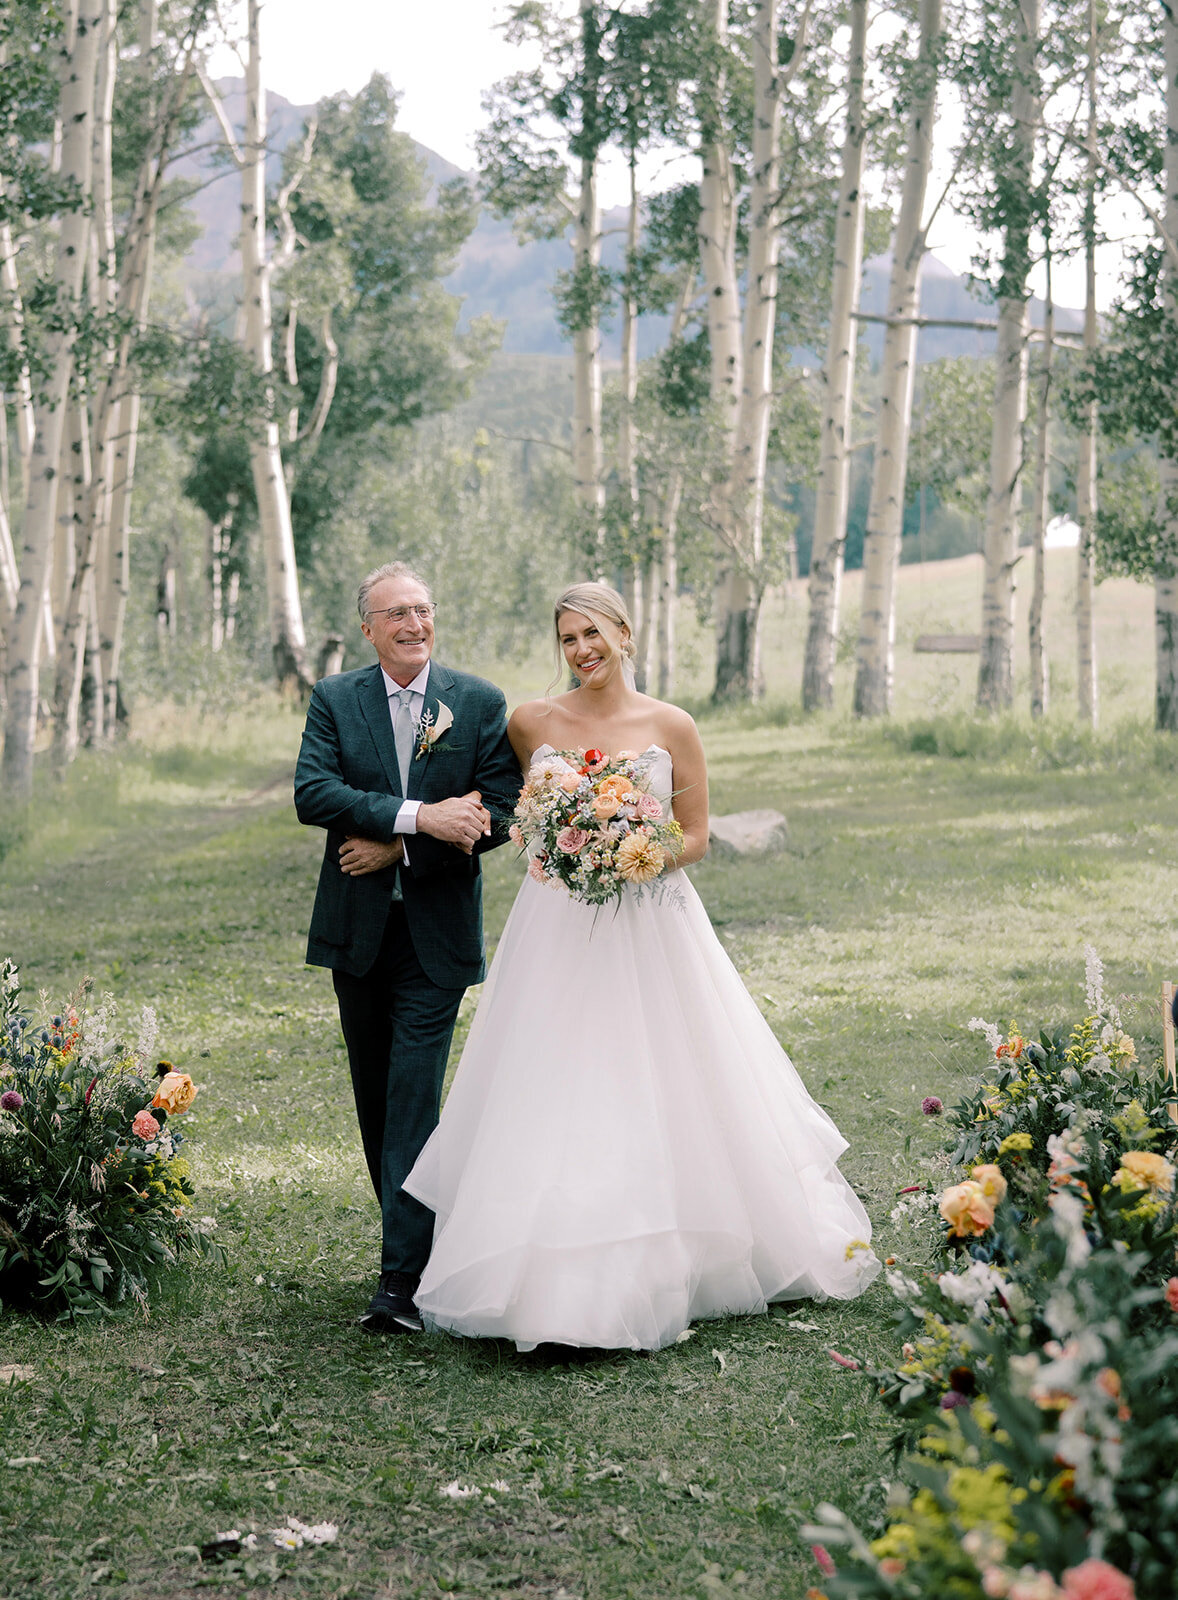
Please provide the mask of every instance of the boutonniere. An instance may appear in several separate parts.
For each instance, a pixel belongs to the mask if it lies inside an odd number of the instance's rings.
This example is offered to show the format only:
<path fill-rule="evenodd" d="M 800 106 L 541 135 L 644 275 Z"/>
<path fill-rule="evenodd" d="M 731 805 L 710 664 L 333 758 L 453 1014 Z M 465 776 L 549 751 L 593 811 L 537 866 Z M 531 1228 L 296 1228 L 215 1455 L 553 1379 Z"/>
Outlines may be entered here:
<path fill-rule="evenodd" d="M 439 701 L 436 720 L 431 712 L 426 712 L 417 720 L 415 730 L 417 745 L 415 760 L 425 756 L 437 741 L 453 724 L 453 714 L 449 707 Z"/>

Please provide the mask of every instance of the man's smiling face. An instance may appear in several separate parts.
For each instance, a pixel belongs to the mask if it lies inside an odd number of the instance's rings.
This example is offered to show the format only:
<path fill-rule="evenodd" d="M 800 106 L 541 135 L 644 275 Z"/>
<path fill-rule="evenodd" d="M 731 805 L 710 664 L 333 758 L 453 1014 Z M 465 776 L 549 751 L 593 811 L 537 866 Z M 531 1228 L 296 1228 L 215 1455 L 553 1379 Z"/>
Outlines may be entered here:
<path fill-rule="evenodd" d="M 374 646 L 382 666 L 390 678 L 404 686 L 411 682 L 430 658 L 434 640 L 434 626 L 432 612 L 427 616 L 417 609 L 431 607 L 429 592 L 417 580 L 406 577 L 382 579 L 374 585 L 368 596 L 368 616 L 361 629 Z"/>

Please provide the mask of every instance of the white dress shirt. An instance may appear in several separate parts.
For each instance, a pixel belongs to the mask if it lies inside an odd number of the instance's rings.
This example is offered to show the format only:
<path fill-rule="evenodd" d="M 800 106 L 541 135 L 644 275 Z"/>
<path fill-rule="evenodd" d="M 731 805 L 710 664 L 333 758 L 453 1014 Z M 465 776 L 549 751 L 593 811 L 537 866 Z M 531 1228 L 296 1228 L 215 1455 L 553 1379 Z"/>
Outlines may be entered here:
<path fill-rule="evenodd" d="M 416 677 L 407 685 L 398 684 L 381 668 L 386 690 L 391 724 L 394 728 L 397 708 L 397 696 L 406 688 L 412 697 L 408 706 L 414 718 L 421 719 L 429 676 L 430 664 L 428 660 Z M 400 808 L 393 828 L 396 834 L 413 835 L 417 830 L 417 814 L 422 801 L 406 799 Z"/>

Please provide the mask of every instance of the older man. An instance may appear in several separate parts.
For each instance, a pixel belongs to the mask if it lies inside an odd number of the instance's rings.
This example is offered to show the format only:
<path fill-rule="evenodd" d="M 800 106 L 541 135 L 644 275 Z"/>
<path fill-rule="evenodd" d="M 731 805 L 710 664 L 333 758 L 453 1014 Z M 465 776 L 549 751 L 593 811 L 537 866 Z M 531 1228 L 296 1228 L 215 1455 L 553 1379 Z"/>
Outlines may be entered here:
<path fill-rule="evenodd" d="M 457 1012 L 466 987 L 485 975 L 479 854 L 503 842 L 520 783 L 519 768 L 507 738 L 505 698 L 491 683 L 432 661 L 435 609 L 428 586 L 402 562 L 377 567 L 360 585 L 358 603 L 363 633 L 377 651 L 376 664 L 319 681 L 311 698 L 296 771 L 295 802 L 299 821 L 328 830 L 310 929 L 306 962 L 332 969 L 366 1160 L 383 1216 L 380 1284 L 360 1322 L 371 1333 L 420 1330 L 413 1296 L 432 1241 L 433 1214 L 400 1188 L 438 1118 L 443 1078 Z"/>

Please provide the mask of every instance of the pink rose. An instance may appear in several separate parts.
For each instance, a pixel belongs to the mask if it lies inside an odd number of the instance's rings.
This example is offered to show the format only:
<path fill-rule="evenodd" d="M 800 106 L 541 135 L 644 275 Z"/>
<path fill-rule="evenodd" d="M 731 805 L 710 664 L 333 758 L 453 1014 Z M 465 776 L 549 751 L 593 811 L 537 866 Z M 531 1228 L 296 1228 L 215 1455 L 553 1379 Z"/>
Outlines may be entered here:
<path fill-rule="evenodd" d="M 558 849 L 567 854 L 575 854 L 581 851 L 589 841 L 590 835 L 586 830 L 571 826 L 566 826 L 557 836 L 555 842 Z"/>
<path fill-rule="evenodd" d="M 138 1137 L 146 1141 L 154 1139 L 160 1133 L 160 1124 L 150 1111 L 143 1109 L 135 1117 L 132 1122 L 132 1132 Z"/>
<path fill-rule="evenodd" d="M 660 801 L 654 796 L 648 793 L 641 793 L 637 802 L 637 814 L 643 818 L 653 819 L 662 817 L 662 806 Z"/>
<path fill-rule="evenodd" d="M 1062 1576 L 1062 1593 L 1066 1600 L 1135 1600 L 1135 1588 L 1131 1579 L 1114 1567 L 1100 1559 L 1090 1558 L 1077 1567 L 1066 1570 Z"/>
<path fill-rule="evenodd" d="M 1178 1315 L 1178 1277 L 1171 1277 L 1166 1284 L 1165 1295 L 1166 1302 L 1172 1312 Z"/>

